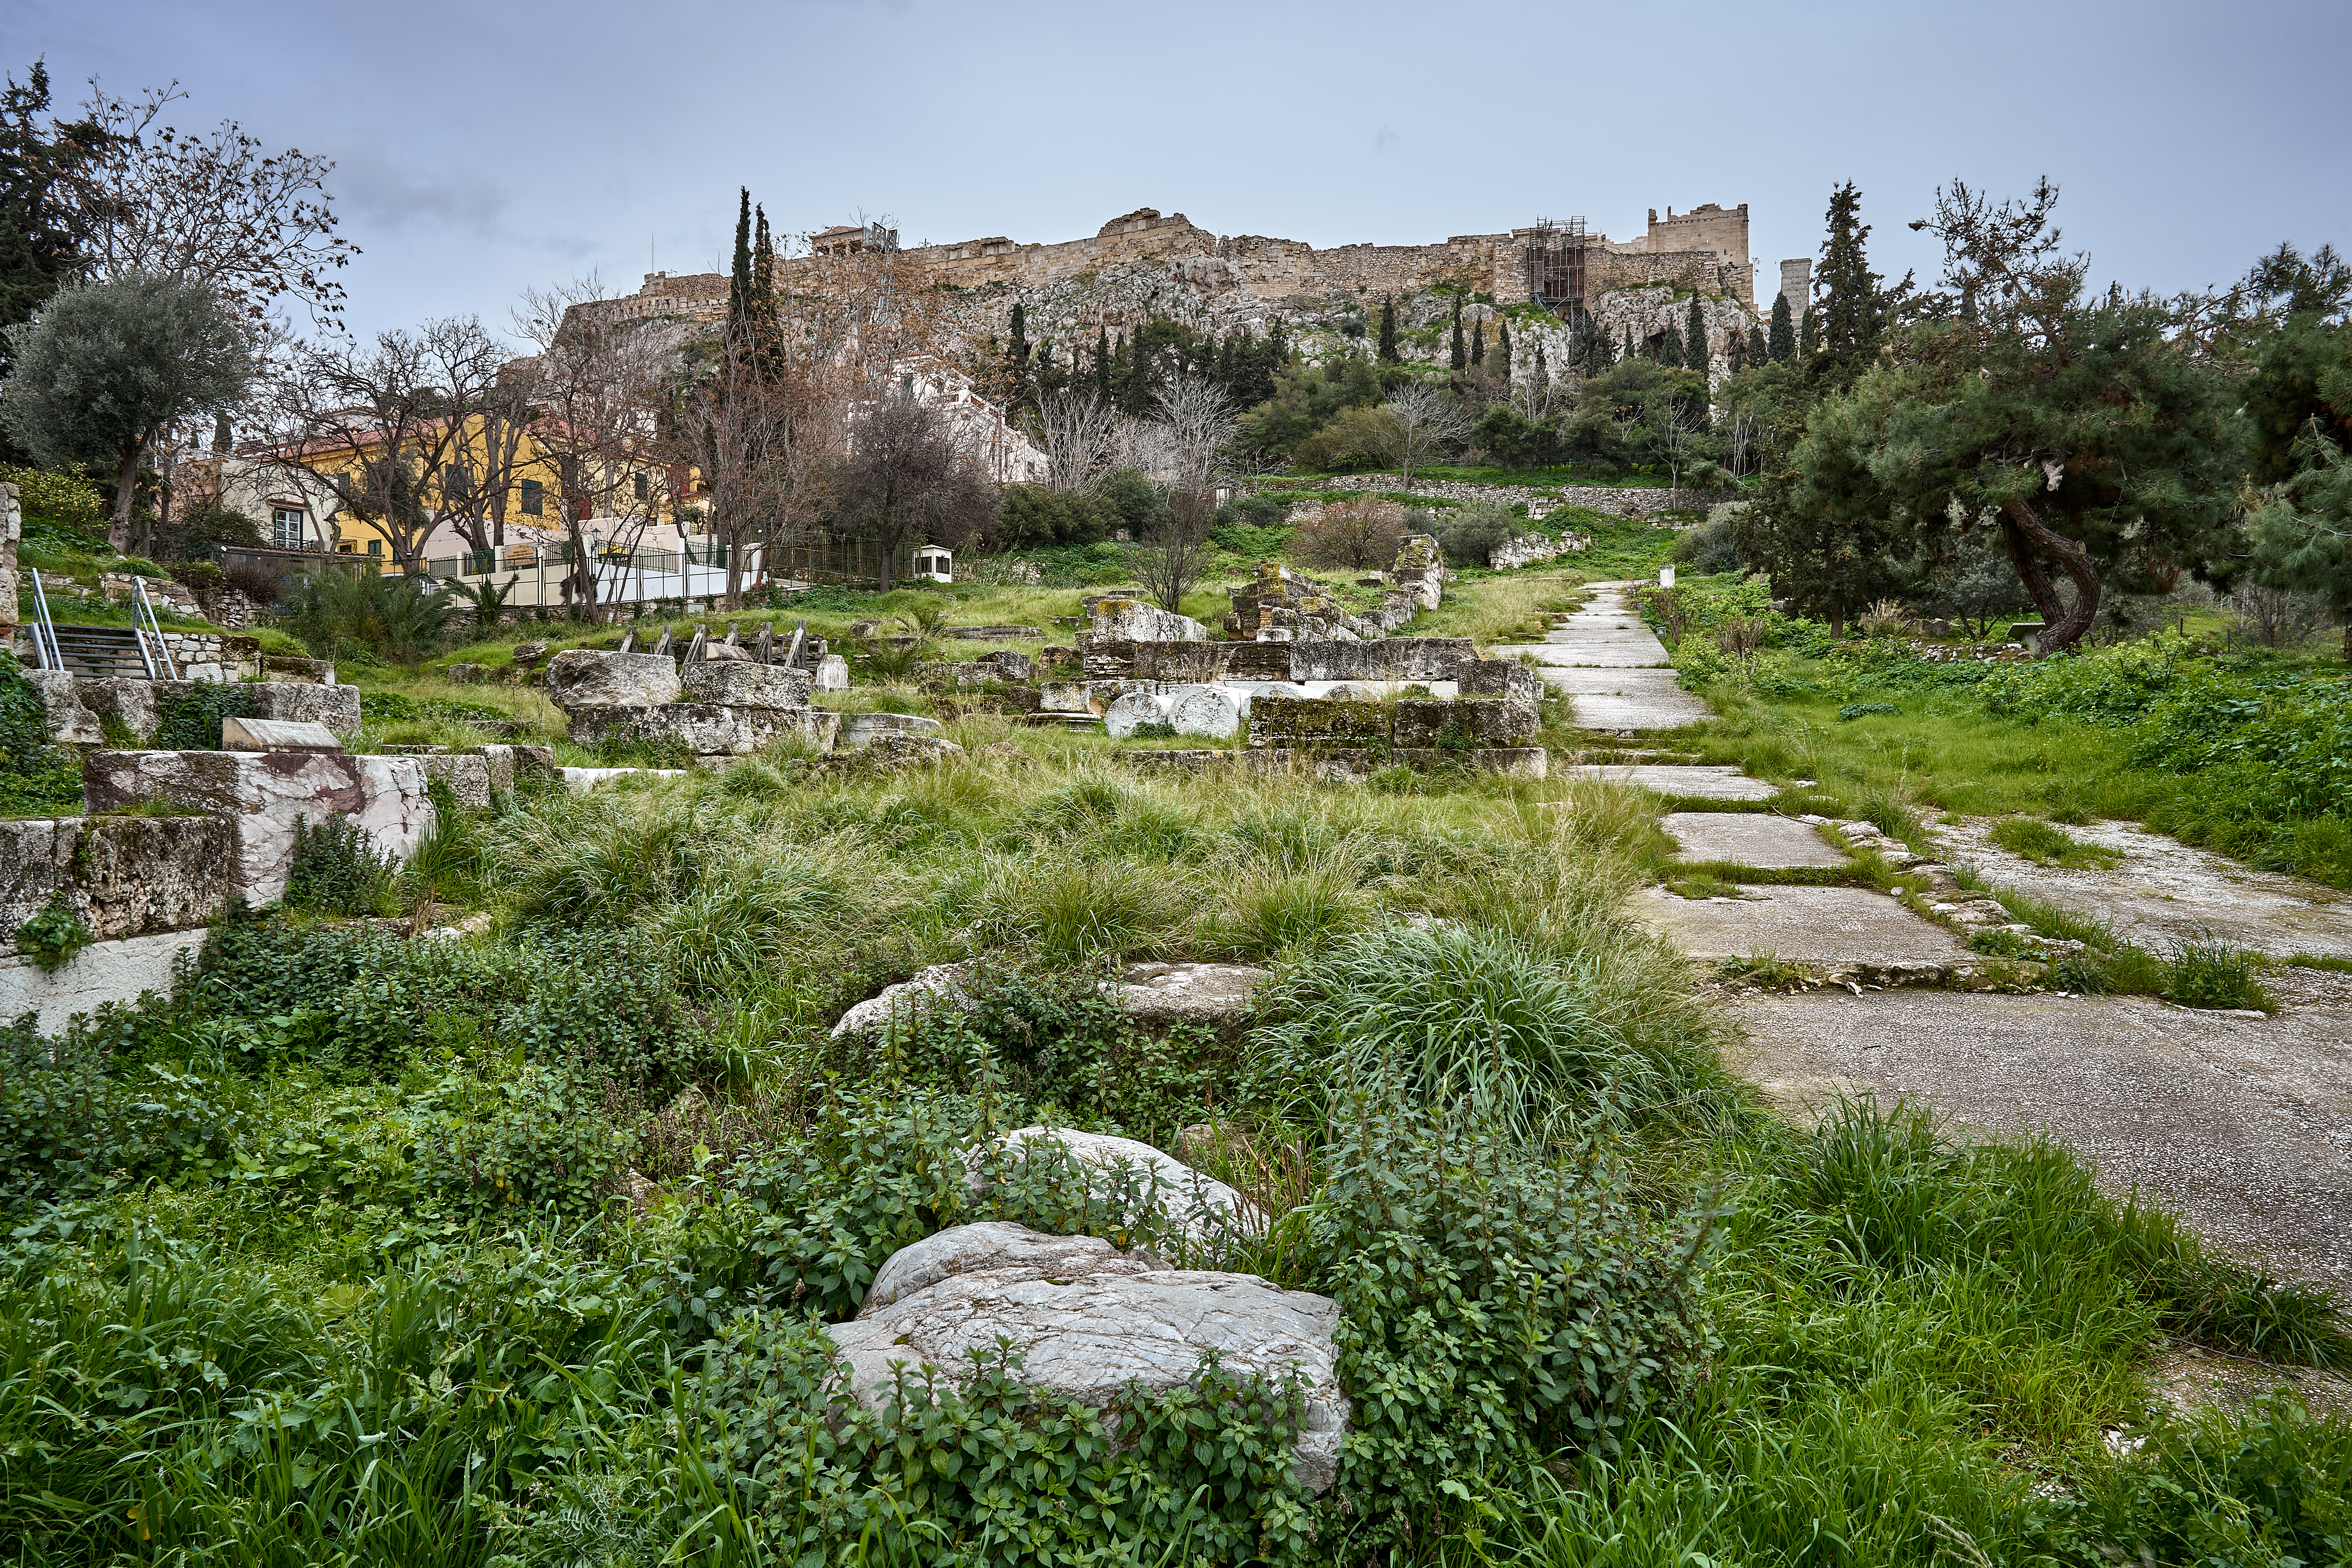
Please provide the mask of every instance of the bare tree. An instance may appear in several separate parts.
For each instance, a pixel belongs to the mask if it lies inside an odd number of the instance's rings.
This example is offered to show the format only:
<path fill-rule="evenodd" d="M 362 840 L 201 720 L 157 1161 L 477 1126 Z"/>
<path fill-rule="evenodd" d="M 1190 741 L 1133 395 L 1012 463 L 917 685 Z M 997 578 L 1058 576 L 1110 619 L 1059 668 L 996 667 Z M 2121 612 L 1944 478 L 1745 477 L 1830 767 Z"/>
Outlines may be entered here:
<path fill-rule="evenodd" d="M 1229 477 L 1225 470 L 1228 449 L 1238 427 L 1237 414 L 1230 399 L 1205 378 L 1180 373 L 1155 396 L 1160 412 L 1146 431 L 1160 466 L 1151 470 L 1166 487 L 1167 510 L 1148 538 L 1129 551 L 1139 578 L 1164 610 L 1179 613 L 1183 595 L 1195 585 L 1209 564 L 1209 535 L 1216 515 L 1218 486 Z"/>
<path fill-rule="evenodd" d="M 1092 489 L 1116 464 L 1118 416 L 1089 387 L 1073 387 L 1041 397 L 1030 417 L 1031 431 L 1048 462 L 1047 486 L 1058 492 L 1080 492 Z"/>
<path fill-rule="evenodd" d="M 1313 565 L 1357 568 L 1387 567 L 1394 563 L 1406 531 L 1408 514 L 1402 506 L 1372 496 L 1324 507 L 1319 516 L 1301 520 L 1294 530 L 1292 547 L 1299 558 Z"/>
<path fill-rule="evenodd" d="M 143 272 L 208 285 L 236 310 L 259 320 L 282 295 L 300 300 L 319 323 L 331 321 L 341 310 L 344 290 L 331 276 L 359 251 L 334 233 L 338 222 L 324 182 L 333 162 L 291 149 L 269 154 L 234 121 L 225 121 L 208 134 L 183 134 L 158 121 L 170 103 L 184 97 L 175 83 L 129 101 L 100 91 L 94 81 L 85 110 L 98 152 L 72 173 L 74 197 L 82 221 L 84 255 L 94 277 L 109 280 Z"/>
<path fill-rule="evenodd" d="M 530 421 L 528 432 L 539 468 L 552 479 L 571 563 L 562 589 L 566 602 L 578 607 L 598 603 L 600 578 L 608 569 L 625 571 L 646 528 L 675 503 L 671 467 L 659 451 L 660 421 L 677 357 L 677 340 L 654 325 L 575 307 L 602 300 L 603 289 L 593 276 L 546 290 L 527 290 L 514 315 L 518 330 L 538 348 L 523 385 Z"/>
<path fill-rule="evenodd" d="M 1383 406 L 1392 421 L 1393 434 L 1382 444 L 1388 448 L 1374 455 L 1402 469 L 1405 489 L 1411 489 L 1412 469 L 1438 458 L 1467 437 L 1471 423 L 1458 403 L 1444 392 L 1425 382 L 1414 381 L 1399 387 Z"/>
<path fill-rule="evenodd" d="M 882 559 L 878 585 L 887 592 L 898 552 L 908 545 L 928 542 L 954 547 L 981 528 L 993 513 L 995 495 L 944 411 L 919 401 L 911 389 L 892 390 L 858 415 L 851 429 L 852 450 L 837 466 L 833 487 L 836 515 L 846 527 L 877 542 Z"/>
<path fill-rule="evenodd" d="M 476 441 L 478 411 L 499 395 L 499 373 L 508 354 L 474 317 L 430 321 L 418 330 L 384 331 L 369 346 L 339 340 L 298 346 L 278 367 L 267 395 L 268 456 L 278 464 L 326 480 L 341 508 L 379 528 L 404 573 L 421 573 L 425 542 L 444 523 L 453 523 L 475 548 L 483 548 L 478 507 L 485 489 L 504 486 L 507 477 L 484 473 Z"/>
<path fill-rule="evenodd" d="M 1653 405 L 1651 416 L 1656 427 L 1658 440 L 1668 455 L 1670 467 L 1670 505 L 1676 504 L 1680 468 L 1692 463 L 1696 438 L 1706 427 L 1706 419 L 1701 408 L 1687 406 L 1669 399 L 1662 399 Z"/>

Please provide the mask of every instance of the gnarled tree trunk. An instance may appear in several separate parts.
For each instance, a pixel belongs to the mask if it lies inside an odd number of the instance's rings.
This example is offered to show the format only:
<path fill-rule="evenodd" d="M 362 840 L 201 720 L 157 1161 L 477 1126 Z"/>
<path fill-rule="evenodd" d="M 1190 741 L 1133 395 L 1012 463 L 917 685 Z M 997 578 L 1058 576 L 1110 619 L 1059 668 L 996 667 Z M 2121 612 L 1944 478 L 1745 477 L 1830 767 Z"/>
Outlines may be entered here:
<path fill-rule="evenodd" d="M 2038 651 L 2044 655 L 2070 647 L 2090 628 L 2101 600 L 2101 584 L 2085 548 L 2048 528 L 2023 500 L 2011 500 L 2002 506 L 2003 540 L 2021 578 L 2042 616 L 2045 629 L 2037 640 Z M 2065 606 L 2034 554 L 2037 547 L 2054 556 L 2075 587 L 2074 604 Z"/>

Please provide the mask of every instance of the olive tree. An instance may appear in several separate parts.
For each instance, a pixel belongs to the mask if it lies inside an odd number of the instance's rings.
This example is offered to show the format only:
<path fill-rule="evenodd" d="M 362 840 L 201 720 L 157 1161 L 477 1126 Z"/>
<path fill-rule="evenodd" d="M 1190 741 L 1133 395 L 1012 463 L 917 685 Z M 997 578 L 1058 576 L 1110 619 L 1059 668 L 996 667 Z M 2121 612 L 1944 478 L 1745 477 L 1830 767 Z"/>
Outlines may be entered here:
<path fill-rule="evenodd" d="M 158 437 L 195 418 L 209 422 L 242 400 L 257 369 L 252 333 L 241 313 L 211 287 L 154 273 L 135 273 L 120 279 L 62 289 L 47 300 L 30 321 L 6 329 L 11 372 L 0 388 L 0 423 L 47 468 L 110 463 L 117 479 L 109 543 L 120 553 L 144 552 L 152 527 L 135 515 L 133 503 L 141 461 Z"/>

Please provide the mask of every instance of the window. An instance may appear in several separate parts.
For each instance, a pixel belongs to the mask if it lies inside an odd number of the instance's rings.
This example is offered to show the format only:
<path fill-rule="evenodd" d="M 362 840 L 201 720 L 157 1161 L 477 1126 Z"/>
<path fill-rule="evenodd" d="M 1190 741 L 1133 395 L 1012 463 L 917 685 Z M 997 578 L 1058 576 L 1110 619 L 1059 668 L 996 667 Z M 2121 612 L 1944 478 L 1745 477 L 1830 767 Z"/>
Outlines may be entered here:
<path fill-rule="evenodd" d="M 304 546 L 307 519 L 307 512 L 299 508 L 276 507 L 272 509 L 272 542 L 275 547 L 284 549 L 300 549 Z"/>
<path fill-rule="evenodd" d="M 646 476 L 641 472 L 631 475 L 634 498 L 636 501 L 643 502 L 648 500 L 650 489 Z"/>
<path fill-rule="evenodd" d="M 448 464 L 444 467 L 442 488 L 446 499 L 463 497 L 470 489 L 470 473 L 464 464 Z"/>
<path fill-rule="evenodd" d="M 381 539 L 370 539 L 367 545 L 367 553 L 371 556 L 380 557 L 383 553 L 383 542 Z"/>
<path fill-rule="evenodd" d="M 520 501 L 522 514 L 531 516 L 541 516 L 543 511 L 543 487 L 541 481 L 526 479 L 520 483 Z"/>

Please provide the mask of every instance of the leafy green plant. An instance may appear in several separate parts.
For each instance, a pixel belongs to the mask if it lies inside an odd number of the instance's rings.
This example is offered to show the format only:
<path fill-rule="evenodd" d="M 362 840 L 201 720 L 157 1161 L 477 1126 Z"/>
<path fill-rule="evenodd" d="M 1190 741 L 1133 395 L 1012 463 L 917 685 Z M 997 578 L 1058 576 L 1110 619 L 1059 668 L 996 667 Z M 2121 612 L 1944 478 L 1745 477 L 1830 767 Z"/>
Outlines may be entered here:
<path fill-rule="evenodd" d="M 151 744 L 156 750 L 215 751 L 221 750 L 224 720 L 253 717 L 257 702 L 251 686 L 241 683 L 198 681 L 159 694 L 155 703 L 159 721 Z"/>
<path fill-rule="evenodd" d="M 2178 942 L 2168 955 L 2168 976 L 2163 994 L 2172 1001 L 2185 1006 L 2273 1011 L 2276 1005 L 2257 978 L 2254 956 L 2248 951 L 2210 937 Z"/>
<path fill-rule="evenodd" d="M 602 1089 L 562 1068 L 527 1064 L 488 1088 L 486 1105 L 480 1093 L 464 1093 L 419 1142 L 418 1163 L 424 1183 L 462 1211 L 478 1215 L 554 1215 L 573 1218 L 594 1213 L 615 1189 L 634 1140 L 606 1118 Z"/>
<path fill-rule="evenodd" d="M 1991 842 L 2039 865 L 2107 870 L 2126 858 L 2120 851 L 2078 839 L 2053 823 L 2033 817 L 2008 816 L 1994 824 L 1987 835 Z"/>
<path fill-rule="evenodd" d="M 1749 955 L 1724 959 L 1716 966 L 1718 976 L 1727 980 L 1756 985 L 1766 989 L 1785 990 L 1800 987 L 1806 977 L 1801 966 L 1780 959 L 1769 951 L 1759 951 Z"/>
<path fill-rule="evenodd" d="M 61 890 L 54 893 L 41 909 L 19 926 L 16 937 L 16 950 L 32 958 L 45 974 L 56 972 L 95 939 L 93 931 Z"/>
<path fill-rule="evenodd" d="M 331 816 L 314 826 L 298 814 L 284 902 L 289 908 L 341 916 L 382 914 L 400 861 L 392 852 L 379 848 L 372 832 L 352 818 Z"/>
<path fill-rule="evenodd" d="M 21 672 L 21 666 L 13 656 L 0 651 L 0 815 L 23 815 L 81 804 L 80 771 L 48 743 L 47 708 L 39 691 Z"/>
<path fill-rule="evenodd" d="M 1837 717 L 1842 721 L 1849 721 L 1871 716 L 1899 716 L 1902 711 L 1901 705 L 1881 701 L 1849 702 L 1839 707 Z"/>

